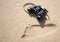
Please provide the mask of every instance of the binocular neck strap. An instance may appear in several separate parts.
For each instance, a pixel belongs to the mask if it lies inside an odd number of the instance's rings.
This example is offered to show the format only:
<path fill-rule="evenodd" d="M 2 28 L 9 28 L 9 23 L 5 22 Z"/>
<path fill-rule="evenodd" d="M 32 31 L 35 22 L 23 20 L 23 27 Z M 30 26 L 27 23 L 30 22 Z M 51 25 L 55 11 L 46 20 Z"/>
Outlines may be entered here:
<path fill-rule="evenodd" d="M 32 3 L 27 3 L 25 4 L 24 4 L 23 8 L 26 13 L 28 13 L 28 12 L 25 8 L 25 6 L 30 5 L 36 5 Z"/>

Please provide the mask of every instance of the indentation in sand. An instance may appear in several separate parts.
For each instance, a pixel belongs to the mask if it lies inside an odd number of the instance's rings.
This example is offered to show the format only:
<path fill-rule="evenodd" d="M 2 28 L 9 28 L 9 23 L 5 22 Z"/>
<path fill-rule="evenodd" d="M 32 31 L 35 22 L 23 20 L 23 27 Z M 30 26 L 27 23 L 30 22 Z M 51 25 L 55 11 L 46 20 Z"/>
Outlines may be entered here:
<path fill-rule="evenodd" d="M 31 28 L 26 34 L 25 32 L 25 36 L 22 38 L 27 40 L 31 39 L 35 39 L 40 37 L 44 37 L 49 35 L 53 33 L 57 30 L 56 27 L 51 28 L 53 27 L 46 27 L 42 28 L 38 27 L 34 26 L 36 27 L 31 27 Z M 24 35 L 24 34 L 23 33 L 23 35 Z M 27 35 L 28 35 L 28 36 L 27 37 Z"/>

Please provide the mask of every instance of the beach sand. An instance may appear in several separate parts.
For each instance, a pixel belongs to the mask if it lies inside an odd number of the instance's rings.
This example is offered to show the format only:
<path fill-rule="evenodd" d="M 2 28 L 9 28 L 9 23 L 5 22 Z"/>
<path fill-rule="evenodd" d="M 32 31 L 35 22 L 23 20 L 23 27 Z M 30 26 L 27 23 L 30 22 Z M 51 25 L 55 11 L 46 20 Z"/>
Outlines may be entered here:
<path fill-rule="evenodd" d="M 60 42 L 60 0 L 0 0 L 0 42 Z M 26 3 L 30 3 L 39 4 L 48 10 L 48 14 L 50 18 L 50 20 L 46 20 L 46 21 L 45 25 L 47 24 L 51 24 L 46 26 L 44 26 L 42 29 L 41 26 L 31 26 L 34 25 L 39 25 L 38 21 L 36 21 L 38 20 L 34 18 L 29 16 L 24 10 L 23 7 L 24 3 L 25 5 Z M 26 32 L 25 29 L 27 28 L 28 28 Z M 25 30 L 25 34 L 24 32 Z"/>

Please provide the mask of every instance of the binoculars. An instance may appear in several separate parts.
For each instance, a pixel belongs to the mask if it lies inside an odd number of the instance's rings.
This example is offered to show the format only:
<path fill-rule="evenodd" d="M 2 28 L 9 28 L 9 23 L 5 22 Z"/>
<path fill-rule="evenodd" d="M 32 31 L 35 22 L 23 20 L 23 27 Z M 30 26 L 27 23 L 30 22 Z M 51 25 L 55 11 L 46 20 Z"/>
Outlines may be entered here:
<path fill-rule="evenodd" d="M 46 19 L 46 15 L 50 20 L 50 18 L 47 13 L 48 13 L 48 10 L 44 8 L 39 5 L 36 5 L 32 3 L 26 3 L 23 7 L 25 12 L 29 14 L 31 17 L 34 17 L 38 19 L 38 20 L 42 19 L 42 21 L 45 17 Z M 28 5 L 33 5 L 29 7 L 28 6 L 27 11 L 24 7 Z"/>
<path fill-rule="evenodd" d="M 44 18 L 46 16 L 48 12 L 45 8 L 41 8 L 43 7 L 36 5 L 34 5 L 32 6 L 27 9 L 30 14 L 34 14 L 37 18 L 38 19 Z"/>

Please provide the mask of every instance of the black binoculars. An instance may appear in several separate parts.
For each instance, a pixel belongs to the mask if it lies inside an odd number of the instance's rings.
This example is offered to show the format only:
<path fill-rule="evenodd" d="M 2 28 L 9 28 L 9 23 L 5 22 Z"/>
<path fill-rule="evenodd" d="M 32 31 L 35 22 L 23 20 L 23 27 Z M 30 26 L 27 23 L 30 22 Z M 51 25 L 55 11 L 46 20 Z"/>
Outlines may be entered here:
<path fill-rule="evenodd" d="M 34 5 L 32 6 L 27 9 L 30 14 L 34 14 L 37 18 L 38 19 L 44 18 L 46 16 L 48 12 L 45 8 L 41 8 L 43 7 L 36 5 Z"/>
<path fill-rule="evenodd" d="M 38 19 L 38 20 L 46 18 L 46 16 L 50 19 L 48 15 L 47 16 L 48 10 L 44 8 L 39 5 L 36 5 L 32 3 L 26 3 L 23 7 L 25 12 L 29 14 L 31 17 L 34 17 Z M 28 8 L 27 7 L 27 11 L 24 7 L 26 6 L 29 5 L 33 5 Z"/>

